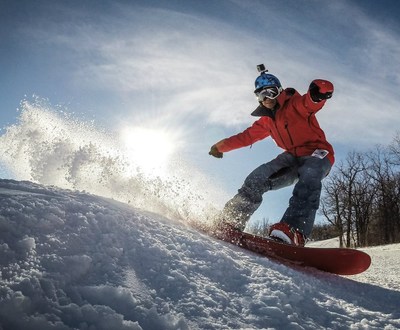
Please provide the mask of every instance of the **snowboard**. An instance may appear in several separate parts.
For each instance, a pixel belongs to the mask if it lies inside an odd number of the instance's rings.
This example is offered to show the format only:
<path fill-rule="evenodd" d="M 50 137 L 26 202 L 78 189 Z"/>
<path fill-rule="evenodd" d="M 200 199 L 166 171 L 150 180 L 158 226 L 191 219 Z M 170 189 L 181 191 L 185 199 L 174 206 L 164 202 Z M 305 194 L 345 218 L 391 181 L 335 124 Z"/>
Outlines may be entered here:
<path fill-rule="evenodd" d="M 366 253 L 355 249 L 345 248 L 328 248 L 306 247 L 300 247 L 279 242 L 270 238 L 265 238 L 247 233 L 229 227 L 222 230 L 213 230 L 208 232 L 208 234 L 217 238 L 258 254 L 266 257 L 276 259 L 293 264 L 305 267 L 310 267 L 327 272 L 340 275 L 353 275 L 361 273 L 368 269 L 371 263 L 371 257 Z"/>

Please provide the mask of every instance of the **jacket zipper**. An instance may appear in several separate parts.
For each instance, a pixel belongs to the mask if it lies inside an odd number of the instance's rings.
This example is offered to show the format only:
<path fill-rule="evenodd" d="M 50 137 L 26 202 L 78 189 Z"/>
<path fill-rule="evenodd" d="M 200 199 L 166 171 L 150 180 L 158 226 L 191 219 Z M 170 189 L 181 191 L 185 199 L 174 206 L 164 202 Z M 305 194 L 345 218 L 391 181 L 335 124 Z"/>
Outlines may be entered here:
<path fill-rule="evenodd" d="M 277 132 L 281 141 L 282 141 L 282 143 L 285 148 L 285 150 L 289 150 L 289 149 L 286 144 L 279 129 L 278 128 L 276 120 L 273 120 L 274 125 Z M 285 129 L 287 129 L 287 121 L 285 124 Z M 293 142 L 289 134 L 290 139 L 292 143 L 293 146 Z"/>
<path fill-rule="evenodd" d="M 288 135 L 292 146 L 294 145 L 293 140 L 288 127 L 288 122 L 285 122 L 285 129 Z"/>

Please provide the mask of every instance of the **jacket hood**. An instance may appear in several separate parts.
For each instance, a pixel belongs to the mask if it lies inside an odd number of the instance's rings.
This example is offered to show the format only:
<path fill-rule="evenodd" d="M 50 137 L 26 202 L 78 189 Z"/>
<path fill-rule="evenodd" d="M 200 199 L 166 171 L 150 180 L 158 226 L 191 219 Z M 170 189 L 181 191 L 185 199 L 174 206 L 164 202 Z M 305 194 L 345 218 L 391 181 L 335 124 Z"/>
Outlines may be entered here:
<path fill-rule="evenodd" d="M 266 116 L 270 116 L 272 111 L 272 110 L 265 107 L 261 104 L 250 114 L 253 116 L 259 117 Z"/>

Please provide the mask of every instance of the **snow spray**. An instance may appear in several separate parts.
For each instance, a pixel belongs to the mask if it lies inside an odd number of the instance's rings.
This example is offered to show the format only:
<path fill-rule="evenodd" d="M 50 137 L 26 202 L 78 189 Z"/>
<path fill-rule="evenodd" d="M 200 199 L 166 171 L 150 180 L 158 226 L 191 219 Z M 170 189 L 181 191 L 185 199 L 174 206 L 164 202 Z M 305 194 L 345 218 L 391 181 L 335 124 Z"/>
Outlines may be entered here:
<path fill-rule="evenodd" d="M 222 191 L 213 191 L 213 185 L 206 176 L 176 157 L 171 156 L 162 173 L 142 165 L 140 153 L 132 156 L 132 150 L 128 151 L 124 149 L 118 134 L 96 128 L 93 122 L 85 122 L 62 110 L 56 110 L 43 101 L 38 99 L 31 102 L 22 100 L 17 124 L 7 127 L 4 134 L 0 137 L 0 163 L 5 164 L 8 172 L 12 172 L 13 180 L 27 180 L 46 185 L 52 185 L 66 189 L 79 190 L 117 200 L 147 211 L 159 213 L 178 220 L 211 219 L 216 212 L 215 205 L 225 197 Z"/>

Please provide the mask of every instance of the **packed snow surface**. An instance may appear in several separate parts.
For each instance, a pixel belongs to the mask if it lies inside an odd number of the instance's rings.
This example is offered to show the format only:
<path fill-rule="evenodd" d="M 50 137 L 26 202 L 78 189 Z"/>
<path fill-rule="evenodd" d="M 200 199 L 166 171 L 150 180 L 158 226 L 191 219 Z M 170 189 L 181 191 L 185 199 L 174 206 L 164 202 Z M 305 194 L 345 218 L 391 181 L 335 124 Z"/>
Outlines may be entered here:
<path fill-rule="evenodd" d="M 154 213 L 145 212 L 122 203 L 77 191 L 43 186 L 26 181 L 0 180 L 0 264 L 1 268 L 0 291 L 0 330 L 36 329 L 150 329 L 390 329 L 400 329 L 399 245 L 365 249 L 372 257 L 372 266 L 365 273 L 350 277 L 337 276 L 310 269 L 291 267 L 259 256 L 202 234 L 180 222 Z"/>

